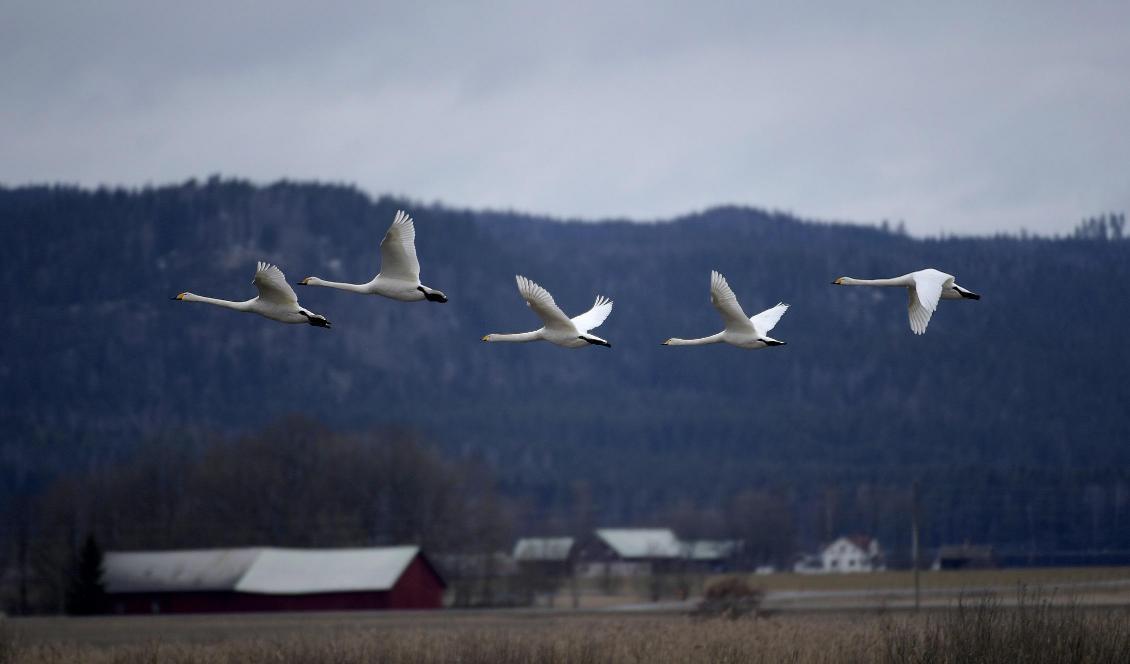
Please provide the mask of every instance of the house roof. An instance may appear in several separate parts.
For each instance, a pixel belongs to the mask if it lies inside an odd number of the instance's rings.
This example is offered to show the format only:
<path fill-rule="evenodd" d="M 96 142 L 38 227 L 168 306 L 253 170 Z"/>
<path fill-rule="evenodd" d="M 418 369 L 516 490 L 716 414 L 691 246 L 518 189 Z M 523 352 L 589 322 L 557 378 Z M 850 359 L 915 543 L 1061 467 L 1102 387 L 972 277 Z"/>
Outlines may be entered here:
<path fill-rule="evenodd" d="M 571 537 L 549 537 L 547 538 L 521 538 L 516 541 L 513 553 L 514 559 L 518 561 L 564 561 L 568 559 L 575 540 Z"/>
<path fill-rule="evenodd" d="M 846 542 L 856 547 L 863 553 L 869 553 L 872 546 L 875 541 L 873 537 L 859 535 L 853 536 L 842 536 L 823 547 L 825 551 L 833 547 L 841 542 Z"/>
<path fill-rule="evenodd" d="M 141 552 L 108 552 L 104 559 L 104 581 L 107 591 L 112 593 L 153 592 L 230 591 L 261 594 L 305 594 L 329 592 L 380 591 L 391 589 L 420 549 L 415 546 L 341 549 L 286 549 L 265 547 L 251 548 Z"/>
<path fill-rule="evenodd" d="M 682 546 L 670 529 L 597 529 L 594 533 L 622 558 L 674 558 L 681 557 L 684 552 Z"/>

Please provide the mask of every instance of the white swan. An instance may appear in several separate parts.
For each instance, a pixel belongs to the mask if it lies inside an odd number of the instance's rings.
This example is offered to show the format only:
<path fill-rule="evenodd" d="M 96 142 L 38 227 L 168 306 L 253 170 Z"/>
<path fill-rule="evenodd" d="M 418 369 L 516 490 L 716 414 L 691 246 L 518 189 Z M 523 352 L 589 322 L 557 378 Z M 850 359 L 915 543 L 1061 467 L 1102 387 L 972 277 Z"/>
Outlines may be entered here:
<path fill-rule="evenodd" d="M 444 303 L 449 300 L 444 293 L 420 284 L 420 267 L 415 248 L 415 231 L 413 221 L 406 212 L 398 210 L 380 245 L 381 261 L 381 271 L 369 282 L 361 284 L 334 282 L 311 276 L 299 281 L 300 285 L 329 287 L 364 294 L 375 294 L 402 301 L 418 301 L 425 300 Z"/>
<path fill-rule="evenodd" d="M 543 340 L 568 348 L 583 347 L 590 344 L 611 347 L 608 341 L 590 334 L 589 331 L 601 325 L 608 318 L 614 303 L 609 299 L 597 295 L 594 305 L 590 310 L 571 319 L 557 306 L 549 292 L 529 279 L 519 275 L 516 279 L 519 291 L 526 302 L 544 323 L 544 327 L 535 331 L 516 334 L 489 334 L 481 338 L 483 342 L 525 342 Z"/>
<path fill-rule="evenodd" d="M 785 345 L 785 342 L 768 337 L 767 333 L 772 330 L 787 310 L 789 305 L 781 303 L 754 316 L 747 318 L 735 295 L 723 275 L 715 271 L 711 271 L 711 302 L 719 313 L 725 324 L 725 329 L 721 332 L 704 338 L 692 339 L 670 338 L 662 344 L 670 346 L 703 345 L 719 343 L 726 343 L 745 349 L 758 349 L 773 346 Z"/>
<path fill-rule="evenodd" d="M 918 335 L 924 334 L 940 299 L 968 299 L 979 300 L 981 296 L 955 284 L 954 276 L 932 268 L 928 268 L 890 279 L 856 279 L 849 277 L 841 277 L 832 282 L 835 285 L 862 285 L 904 287 L 908 289 L 908 309 L 910 326 L 913 332 Z"/>
<path fill-rule="evenodd" d="M 258 262 L 253 282 L 258 292 L 258 296 L 250 300 L 238 302 L 200 296 L 184 291 L 171 299 L 190 302 L 202 302 L 244 312 L 255 313 L 279 322 L 295 324 L 304 323 L 319 327 L 330 328 L 331 324 L 325 317 L 314 313 L 300 306 L 295 293 L 286 281 L 285 276 L 278 267 L 264 262 Z"/>

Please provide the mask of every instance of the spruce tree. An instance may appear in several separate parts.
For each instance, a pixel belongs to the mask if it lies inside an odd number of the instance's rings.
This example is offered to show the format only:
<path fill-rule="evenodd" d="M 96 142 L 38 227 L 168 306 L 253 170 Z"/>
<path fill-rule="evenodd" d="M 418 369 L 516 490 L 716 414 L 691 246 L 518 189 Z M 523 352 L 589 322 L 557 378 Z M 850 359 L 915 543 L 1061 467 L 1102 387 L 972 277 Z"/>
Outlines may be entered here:
<path fill-rule="evenodd" d="M 101 612 L 104 606 L 105 592 L 102 580 L 103 552 L 92 534 L 88 534 L 83 546 L 73 565 L 66 597 L 66 612 L 73 615 L 91 615 Z"/>

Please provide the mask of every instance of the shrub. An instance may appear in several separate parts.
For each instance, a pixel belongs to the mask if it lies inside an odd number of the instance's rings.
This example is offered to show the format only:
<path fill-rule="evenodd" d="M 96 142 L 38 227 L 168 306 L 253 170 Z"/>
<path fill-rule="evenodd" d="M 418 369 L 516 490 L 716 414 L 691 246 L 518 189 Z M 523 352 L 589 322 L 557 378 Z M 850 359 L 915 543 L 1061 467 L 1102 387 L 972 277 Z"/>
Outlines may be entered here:
<path fill-rule="evenodd" d="M 732 620 L 756 613 L 763 599 L 763 591 L 752 585 L 742 576 L 728 576 L 714 581 L 706 587 L 703 598 L 693 614 L 700 617 L 724 617 Z"/>

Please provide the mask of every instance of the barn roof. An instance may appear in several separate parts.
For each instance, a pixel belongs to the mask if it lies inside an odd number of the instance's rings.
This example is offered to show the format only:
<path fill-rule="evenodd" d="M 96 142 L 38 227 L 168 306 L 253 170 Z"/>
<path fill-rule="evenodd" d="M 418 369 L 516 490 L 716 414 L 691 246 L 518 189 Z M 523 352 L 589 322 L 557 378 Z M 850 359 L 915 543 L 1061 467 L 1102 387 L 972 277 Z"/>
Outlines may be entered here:
<path fill-rule="evenodd" d="M 606 529 L 596 529 L 595 534 L 622 558 L 676 558 L 684 555 L 683 547 L 671 529 Z"/>
<path fill-rule="evenodd" d="M 417 546 L 339 549 L 286 549 L 265 547 L 251 548 L 141 552 L 107 552 L 104 561 L 104 581 L 107 591 L 112 593 L 149 592 L 230 591 L 263 594 L 305 594 L 329 592 L 378 591 L 390 590 L 419 551 Z"/>
<path fill-rule="evenodd" d="M 574 537 L 548 537 L 546 538 L 522 538 L 516 541 L 513 553 L 513 559 L 520 561 L 563 561 L 567 560 L 574 543 Z"/>

